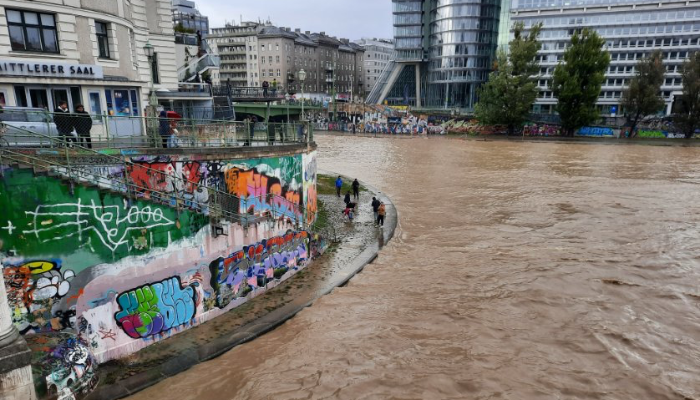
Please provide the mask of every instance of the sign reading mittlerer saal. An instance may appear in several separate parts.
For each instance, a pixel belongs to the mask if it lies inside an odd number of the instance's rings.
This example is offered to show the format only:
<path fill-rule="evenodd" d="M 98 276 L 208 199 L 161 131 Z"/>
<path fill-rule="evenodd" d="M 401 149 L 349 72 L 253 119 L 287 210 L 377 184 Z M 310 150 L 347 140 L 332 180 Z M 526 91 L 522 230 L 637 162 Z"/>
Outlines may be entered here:
<path fill-rule="evenodd" d="M 81 79 L 104 79 L 102 66 L 97 65 L 89 65 L 51 62 L 34 60 L 6 59 L 0 59 L 0 76 L 34 77 L 41 78 L 58 78 Z"/>

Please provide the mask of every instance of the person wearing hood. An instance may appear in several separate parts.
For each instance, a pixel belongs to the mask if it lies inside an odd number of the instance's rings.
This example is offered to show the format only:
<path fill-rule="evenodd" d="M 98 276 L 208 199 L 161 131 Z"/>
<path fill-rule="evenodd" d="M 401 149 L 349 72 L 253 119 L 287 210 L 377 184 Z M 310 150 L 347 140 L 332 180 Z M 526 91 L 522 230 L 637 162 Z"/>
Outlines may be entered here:
<path fill-rule="evenodd" d="M 80 104 L 76 106 L 74 116 L 74 120 L 73 124 L 75 128 L 76 132 L 78 136 L 78 142 L 80 146 L 86 147 L 92 149 L 91 136 L 91 130 L 93 123 L 92 118 L 85 110 L 83 105 Z"/>

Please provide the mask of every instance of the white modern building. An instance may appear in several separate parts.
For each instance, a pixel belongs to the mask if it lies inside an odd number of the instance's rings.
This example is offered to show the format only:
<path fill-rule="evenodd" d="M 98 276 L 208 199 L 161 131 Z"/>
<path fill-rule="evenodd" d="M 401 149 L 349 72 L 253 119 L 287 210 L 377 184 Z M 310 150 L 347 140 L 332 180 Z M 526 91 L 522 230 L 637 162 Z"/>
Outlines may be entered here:
<path fill-rule="evenodd" d="M 538 82 L 540 92 L 533 111 L 537 113 L 553 113 L 557 101 L 551 90 L 552 72 L 561 59 L 573 33 L 586 28 L 596 30 L 606 41 L 606 50 L 610 52 L 611 60 L 598 103 L 602 116 L 620 115 L 623 111 L 620 107 L 622 92 L 634 75 L 637 62 L 656 50 L 662 50 L 667 72 L 662 91 L 666 104 L 665 114 L 670 114 L 675 100 L 682 94 L 681 65 L 687 57 L 700 49 L 700 1 L 594 0 L 512 0 L 511 17 L 512 23 L 522 21 L 528 28 L 539 22 L 544 23 L 541 35 L 542 48 L 538 56 L 541 64 L 540 75 Z"/>
<path fill-rule="evenodd" d="M 392 39 L 363 38 L 355 43 L 361 46 L 365 51 L 364 64 L 363 66 L 365 74 L 364 81 L 362 85 L 365 94 L 369 94 L 378 81 L 382 73 L 389 63 L 395 59 L 394 43 Z"/>

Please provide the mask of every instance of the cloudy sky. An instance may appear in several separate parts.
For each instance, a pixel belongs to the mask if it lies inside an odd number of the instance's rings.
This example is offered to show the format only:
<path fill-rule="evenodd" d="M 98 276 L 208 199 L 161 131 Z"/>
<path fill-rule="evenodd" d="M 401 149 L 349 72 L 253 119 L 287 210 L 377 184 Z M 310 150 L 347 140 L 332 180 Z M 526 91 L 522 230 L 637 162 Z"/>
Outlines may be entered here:
<path fill-rule="evenodd" d="M 221 27 L 227 22 L 239 22 L 242 14 L 244 21 L 261 19 L 265 20 L 269 17 L 274 25 L 318 32 L 323 31 L 332 36 L 347 38 L 354 40 L 364 37 L 375 37 L 388 38 L 392 36 L 391 0 L 195 0 L 198 8 L 203 14 L 209 17 L 211 27 Z"/>

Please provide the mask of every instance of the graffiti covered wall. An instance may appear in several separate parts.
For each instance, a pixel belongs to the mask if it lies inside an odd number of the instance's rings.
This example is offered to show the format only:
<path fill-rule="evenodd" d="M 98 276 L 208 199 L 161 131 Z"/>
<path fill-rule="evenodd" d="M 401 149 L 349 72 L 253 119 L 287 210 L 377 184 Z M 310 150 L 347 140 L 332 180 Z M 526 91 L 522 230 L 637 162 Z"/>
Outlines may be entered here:
<path fill-rule="evenodd" d="M 119 194 L 126 189 L 115 182 L 96 180 L 95 185 L 77 185 L 55 176 L 36 175 L 27 169 L 6 169 L 0 181 L 0 220 L 0 261 L 14 323 L 25 336 L 70 334 L 76 339 L 63 339 L 64 346 L 76 349 L 85 346 L 98 362 L 125 356 L 219 315 L 276 286 L 308 265 L 314 245 L 311 235 L 301 228 L 303 222 L 313 223 L 317 209 L 315 153 L 279 157 L 228 161 L 196 161 L 175 157 L 142 157 L 118 172 L 119 167 L 109 166 L 110 174 L 127 174 L 138 187 L 133 201 Z M 247 215 L 262 217 L 245 226 L 238 223 L 222 222 L 223 234 L 213 235 L 208 215 L 212 192 L 200 184 L 213 187 L 236 198 L 235 209 Z M 70 386 L 54 384 L 60 390 L 73 390 Z M 67 375 L 74 368 L 66 364 Z"/>

